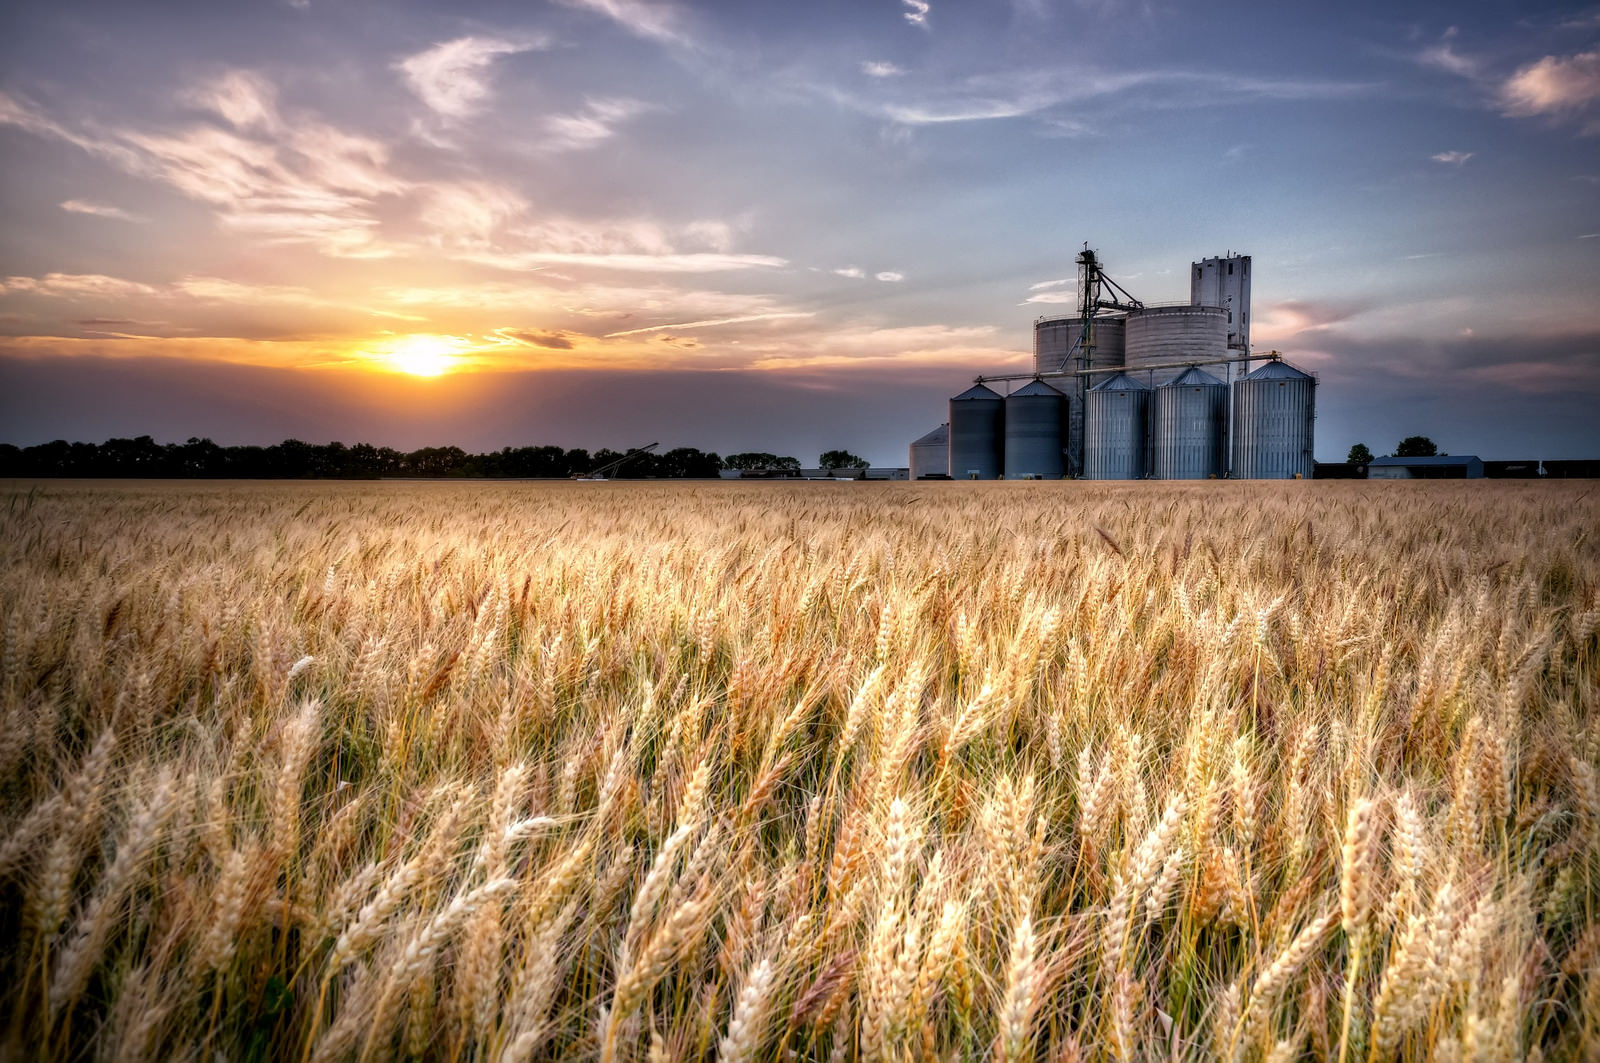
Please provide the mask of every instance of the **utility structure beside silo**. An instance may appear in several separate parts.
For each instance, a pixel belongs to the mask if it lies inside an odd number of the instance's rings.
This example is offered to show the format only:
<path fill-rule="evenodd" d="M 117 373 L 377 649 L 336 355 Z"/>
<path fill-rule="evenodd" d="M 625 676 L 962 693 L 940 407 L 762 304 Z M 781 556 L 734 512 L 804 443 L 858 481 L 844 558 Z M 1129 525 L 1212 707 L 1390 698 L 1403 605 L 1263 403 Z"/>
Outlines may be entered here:
<path fill-rule="evenodd" d="M 1191 263 L 1188 303 L 1145 303 L 1108 275 L 1097 252 L 1085 246 L 1077 256 L 1077 313 L 1035 319 L 1033 373 L 977 377 L 973 387 L 950 399 L 947 475 L 955 479 L 1023 479 L 1073 477 L 1100 479 L 1310 478 L 1313 465 L 1316 378 L 1284 362 L 1276 351 L 1256 356 L 1250 345 L 1252 258 L 1232 253 Z M 1005 396 L 988 385 L 1023 385 Z"/>

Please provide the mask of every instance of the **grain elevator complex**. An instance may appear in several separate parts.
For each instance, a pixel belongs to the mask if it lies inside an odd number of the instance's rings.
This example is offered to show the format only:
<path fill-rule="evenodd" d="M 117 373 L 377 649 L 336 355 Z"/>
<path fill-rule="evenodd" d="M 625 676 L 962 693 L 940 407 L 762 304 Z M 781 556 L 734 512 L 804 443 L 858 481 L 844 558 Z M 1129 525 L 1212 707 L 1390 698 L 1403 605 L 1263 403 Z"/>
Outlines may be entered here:
<path fill-rule="evenodd" d="M 949 421 L 911 443 L 911 478 L 996 479 L 1202 479 L 1213 478 L 1270 479 L 1312 477 L 1315 379 L 1271 354 L 1252 356 L 1250 341 L 1251 257 L 1231 253 L 1192 264 L 1188 303 L 1146 305 L 1105 274 L 1096 253 L 1086 247 L 1077 257 L 1077 313 L 1037 318 L 1034 324 L 1034 364 L 1032 373 L 978 377 L 973 386 L 949 399 Z M 1014 389 L 1003 395 L 990 384 Z"/>

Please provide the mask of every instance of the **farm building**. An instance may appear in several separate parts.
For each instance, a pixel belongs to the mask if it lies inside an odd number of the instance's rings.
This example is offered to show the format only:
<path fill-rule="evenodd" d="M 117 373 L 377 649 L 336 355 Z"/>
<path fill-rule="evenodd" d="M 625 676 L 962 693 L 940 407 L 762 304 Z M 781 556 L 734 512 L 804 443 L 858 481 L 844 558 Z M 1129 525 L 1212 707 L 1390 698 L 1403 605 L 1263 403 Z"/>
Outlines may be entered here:
<path fill-rule="evenodd" d="M 1430 479 L 1483 478 L 1485 474 L 1484 463 L 1480 458 L 1470 455 L 1454 456 L 1414 457 L 1385 457 L 1374 459 L 1368 467 L 1368 479 Z"/>

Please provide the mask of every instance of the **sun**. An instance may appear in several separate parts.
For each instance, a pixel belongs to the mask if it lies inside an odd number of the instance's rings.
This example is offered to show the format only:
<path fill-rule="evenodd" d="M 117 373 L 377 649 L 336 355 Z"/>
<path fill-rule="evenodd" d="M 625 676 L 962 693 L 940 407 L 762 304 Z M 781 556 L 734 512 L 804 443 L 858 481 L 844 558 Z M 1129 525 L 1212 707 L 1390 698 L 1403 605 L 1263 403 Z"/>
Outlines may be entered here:
<path fill-rule="evenodd" d="M 460 344 L 451 337 L 422 334 L 415 334 L 399 339 L 384 356 L 390 367 L 400 372 L 421 377 L 436 377 L 455 367 Z"/>

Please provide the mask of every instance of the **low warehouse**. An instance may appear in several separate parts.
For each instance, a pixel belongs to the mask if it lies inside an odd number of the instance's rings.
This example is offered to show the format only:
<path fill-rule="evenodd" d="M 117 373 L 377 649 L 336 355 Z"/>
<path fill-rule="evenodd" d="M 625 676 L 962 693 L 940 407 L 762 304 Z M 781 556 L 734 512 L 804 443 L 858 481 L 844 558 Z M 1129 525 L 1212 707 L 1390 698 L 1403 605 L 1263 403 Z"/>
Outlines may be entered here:
<path fill-rule="evenodd" d="M 1385 457 L 1374 459 L 1368 467 L 1368 479 L 1433 479 L 1484 478 L 1484 462 L 1474 455 L 1457 456 L 1413 457 Z"/>

